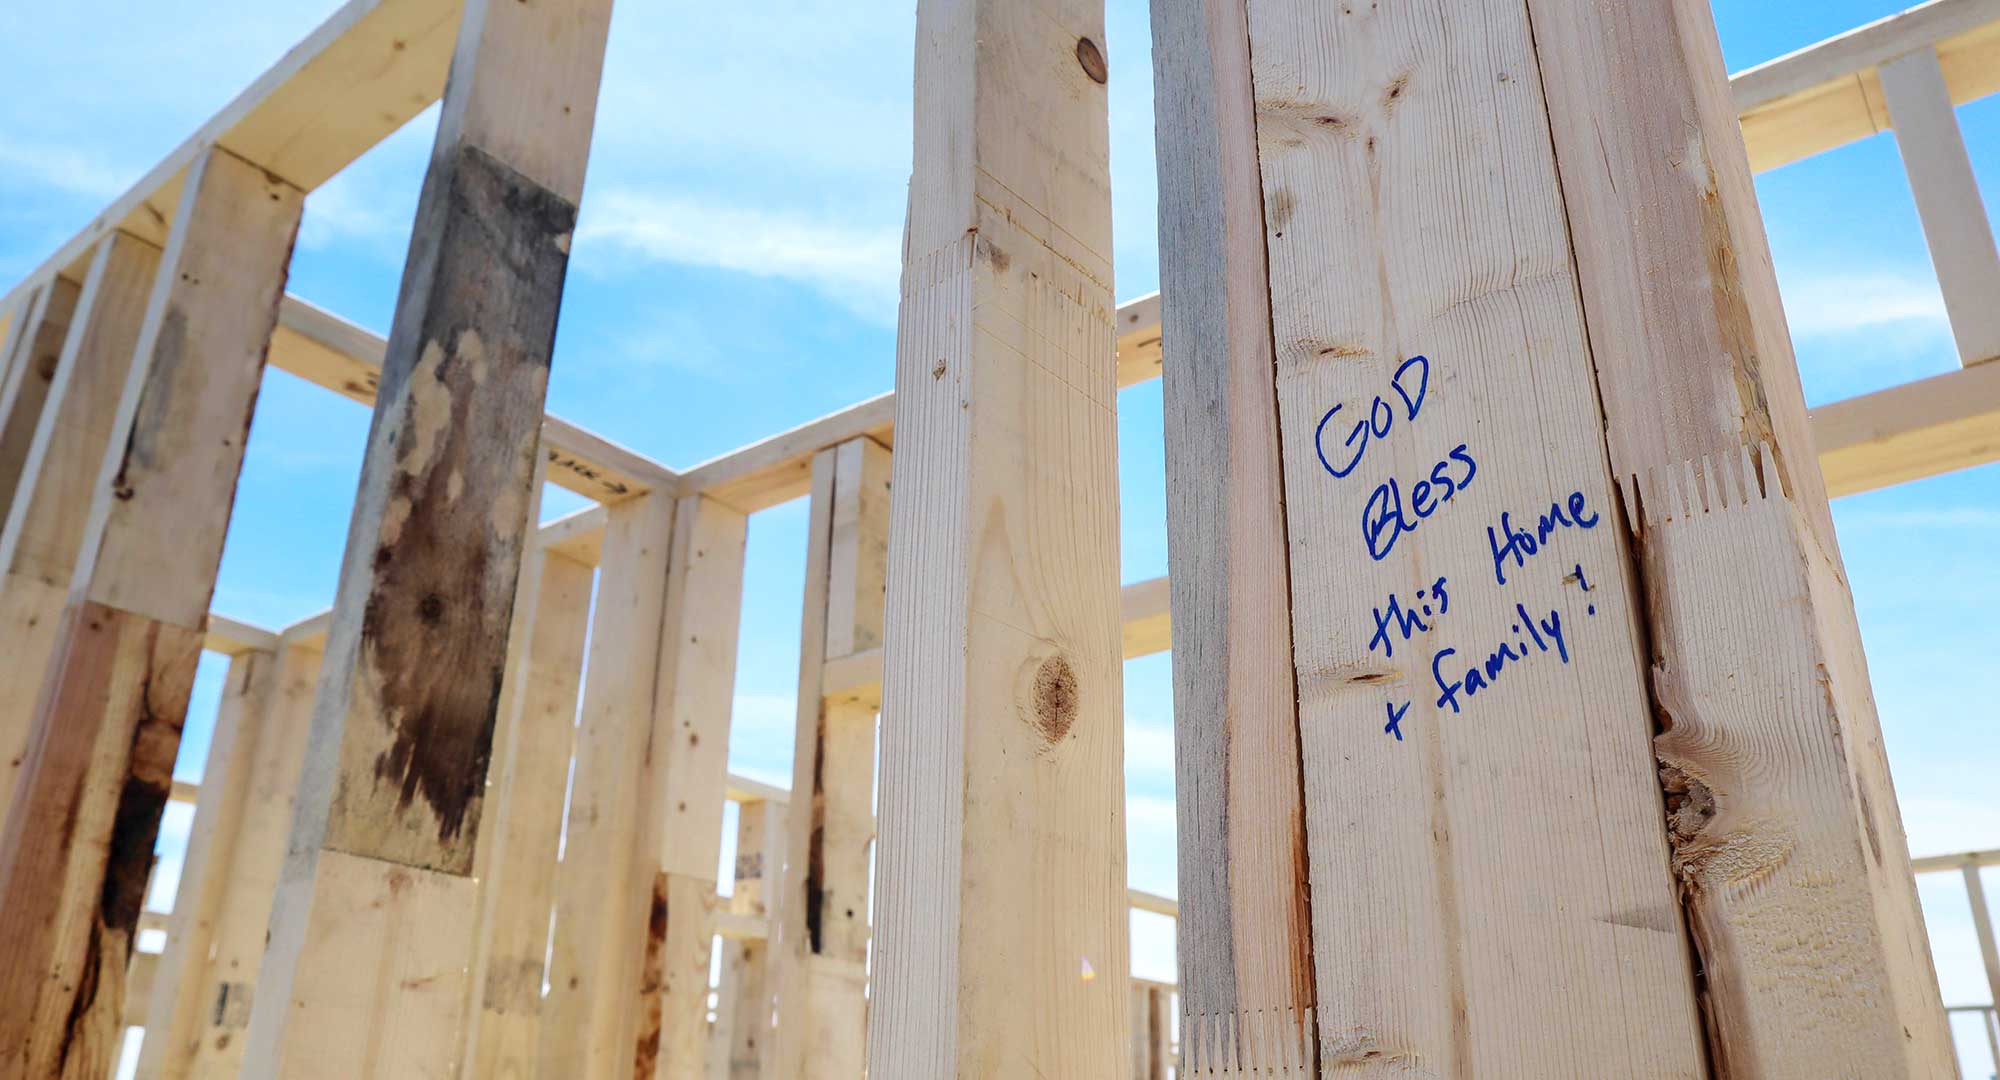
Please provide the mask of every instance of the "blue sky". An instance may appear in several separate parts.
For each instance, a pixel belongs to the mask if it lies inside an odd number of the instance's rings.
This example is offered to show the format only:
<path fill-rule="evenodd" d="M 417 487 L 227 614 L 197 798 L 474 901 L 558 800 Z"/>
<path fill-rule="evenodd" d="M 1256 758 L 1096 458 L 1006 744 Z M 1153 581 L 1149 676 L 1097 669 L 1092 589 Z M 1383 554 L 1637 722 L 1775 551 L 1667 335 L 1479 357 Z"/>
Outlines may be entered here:
<path fill-rule="evenodd" d="M 900 231 L 909 165 L 913 3 L 742 0 L 710 5 L 623 4 L 617 11 L 549 395 L 550 410 L 679 468 L 891 388 Z M 335 1 L 159 0 L 147 5 L 78 0 L 13 7 L 0 26 L 0 281 L 11 282 L 35 265 L 337 6 Z M 1920 854 L 2000 845 L 2000 712 L 1979 685 L 1990 677 L 2000 588 L 2000 470 L 1988 467 L 1835 503 L 1912 850 Z M 1953 368 L 1957 362 L 1893 136 L 1885 135 L 1760 176 L 1758 186 L 1809 400 L 1821 403 Z M 363 408 L 275 372 L 266 379 L 216 594 L 216 610 L 274 628 L 329 605 L 368 418 Z M 435 113 L 427 113 L 309 198 L 290 289 L 378 332 L 388 326 Z M 753 518 L 731 761 L 736 770 L 787 783 L 806 514 L 797 502 Z M 1112 0 L 1108 34 L 1118 296 L 1128 300 L 1158 287 L 1148 30 L 1144 0 Z M 1169 660 L 1159 655 L 1127 666 L 1131 878 L 1137 887 L 1174 890 Z M 1124 580 L 1166 573 L 1159 382 L 1120 394 Z M 1719 0 L 1715 10 L 1729 68 L 1736 71 L 1898 10 L 1895 0 L 1829 0 L 1806 6 Z M 1949 878 L 1924 885 L 1947 1001 L 1985 1001 L 1961 889 Z M 1990 205 L 2000 182 L 2000 98 L 1958 110 Z M 222 665 L 210 660 L 197 695 L 182 772 L 197 775 Z M 1160 927 L 1142 927 L 1135 963 L 1154 977 L 1172 973 Z M 164 843 L 171 849 L 186 826 L 176 815 Z M 580 504 L 556 492 L 550 515 Z"/>

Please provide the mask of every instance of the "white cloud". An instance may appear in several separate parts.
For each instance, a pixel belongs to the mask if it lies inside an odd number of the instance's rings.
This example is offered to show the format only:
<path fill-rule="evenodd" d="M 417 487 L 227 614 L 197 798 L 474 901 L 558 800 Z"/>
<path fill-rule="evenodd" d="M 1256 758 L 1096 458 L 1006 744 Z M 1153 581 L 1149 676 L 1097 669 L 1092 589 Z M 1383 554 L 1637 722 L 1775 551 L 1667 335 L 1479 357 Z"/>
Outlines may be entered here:
<path fill-rule="evenodd" d="M 793 211 L 745 207 L 678 194 L 650 194 L 631 189 L 613 189 L 589 198 L 578 239 L 580 254 L 597 245 L 649 260 L 746 273 L 802 283 L 868 319 L 887 325 L 895 323 L 901 256 L 900 229 L 829 221 Z"/>
<path fill-rule="evenodd" d="M 16 184 L 53 189 L 82 198 L 107 203 L 125 191 L 137 178 L 131 169 L 116 165 L 72 145 L 26 143 L 16 139 L 0 139 L 0 171 L 10 175 Z"/>
<path fill-rule="evenodd" d="M 1942 296 L 1935 281 L 1926 272 L 1876 271 L 1872 272 L 1816 275 L 1786 285 L 1783 290 L 1784 307 L 1792 334 L 1799 337 L 1835 336 L 1900 324 L 1913 329 L 1945 329 L 1948 325 Z"/>
<path fill-rule="evenodd" d="M 1839 524 L 1845 527 L 1877 527 L 1901 529 L 1969 528 L 1974 529 L 2000 529 L 2000 509 L 1970 506 L 1939 506 L 1927 508 L 1855 512 L 1839 516 Z"/>

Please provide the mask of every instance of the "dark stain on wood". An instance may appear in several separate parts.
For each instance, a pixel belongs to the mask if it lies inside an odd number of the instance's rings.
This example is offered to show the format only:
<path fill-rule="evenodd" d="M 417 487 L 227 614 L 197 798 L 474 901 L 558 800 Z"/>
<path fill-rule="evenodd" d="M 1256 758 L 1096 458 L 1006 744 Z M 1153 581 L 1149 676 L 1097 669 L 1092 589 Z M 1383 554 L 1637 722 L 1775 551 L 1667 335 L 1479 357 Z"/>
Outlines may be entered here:
<path fill-rule="evenodd" d="M 654 876 L 639 991 L 641 1007 L 634 1057 L 633 1080 L 654 1080 L 663 1028 L 665 975 L 665 950 L 670 916 L 667 874 L 660 872 Z"/>
<path fill-rule="evenodd" d="M 364 484 L 387 488 L 377 526 L 371 587 L 362 618 L 360 662 L 376 687 L 382 718 L 394 732 L 390 746 L 376 761 L 375 778 L 396 792 L 396 813 L 406 813 L 419 798 L 433 815 L 439 848 L 432 868 L 468 873 L 490 753 L 550 360 L 576 207 L 469 145 L 428 176 L 397 319 L 382 375 L 378 422 L 388 428 L 372 447 Z M 353 851 L 357 836 L 343 834 L 343 846 Z"/>

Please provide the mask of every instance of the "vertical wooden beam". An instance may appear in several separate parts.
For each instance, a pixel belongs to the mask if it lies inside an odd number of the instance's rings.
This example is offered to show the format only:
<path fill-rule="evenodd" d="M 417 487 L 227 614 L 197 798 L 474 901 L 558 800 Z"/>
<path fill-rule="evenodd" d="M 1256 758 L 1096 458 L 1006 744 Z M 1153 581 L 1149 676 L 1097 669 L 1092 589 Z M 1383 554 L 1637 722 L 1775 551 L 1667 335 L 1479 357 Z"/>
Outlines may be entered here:
<path fill-rule="evenodd" d="M 328 645 L 311 752 L 244 1067 L 253 1075 L 352 1077 L 451 1071 L 459 1055 L 479 894 L 472 872 L 524 537 L 555 328 L 594 116 L 611 0 L 473 1 L 466 7 L 385 359 Z"/>
<path fill-rule="evenodd" d="M 1610 466 L 1622 486 L 1635 550 L 1663 777 L 1673 862 L 1698 953 L 1712 1058 L 1720 1075 L 1950 1076 L 1953 1058 L 1859 637 L 1755 196 L 1708 5 L 1700 0 L 1649 0 L 1612 9 L 1528 0 L 1601 399 Z"/>
<path fill-rule="evenodd" d="M 1962 363 L 1971 364 L 2000 356 L 2000 255 L 1934 47 L 1928 46 L 1878 65 L 1881 87 L 1921 221 Z"/>
<path fill-rule="evenodd" d="M 1128 1055 L 1128 927 L 1124 849 L 1112 281 L 1103 8 L 1096 0 L 919 0 L 915 140 L 896 381 L 897 457 L 885 653 L 874 980 L 870 1003 L 869 1074 L 881 1080 L 949 1076 L 1118 1075 Z"/>
<path fill-rule="evenodd" d="M 686 496 L 677 507 L 665 622 L 661 634 L 660 679 L 649 758 L 655 771 L 650 787 L 652 813 L 642 821 L 641 868 L 653 881 L 643 971 L 635 989 L 642 1014 L 634 1073 L 666 1080 L 698 1080 L 703 1069 L 713 937 L 709 919 L 715 899 L 742 595 L 747 518 L 740 512 L 703 496 Z"/>
<path fill-rule="evenodd" d="M 0 531 L 0 634 L 11 644 L 0 653 L 0 820 L 6 815 L 32 733 L 34 710 L 91 508 L 92 490 L 104 461 L 158 269 L 160 249 L 119 231 L 102 240 L 91 262 L 61 360 Z"/>
<path fill-rule="evenodd" d="M 660 494 L 610 508 L 597 616 L 594 624 L 564 857 L 558 880 L 551 982 L 540 1046 L 541 1074 L 584 1077 L 699 1076 L 705 1059 L 707 998 L 712 939 L 709 923 L 719 850 L 746 524 L 743 514 L 700 496 L 685 497 L 674 507 Z"/>
<path fill-rule="evenodd" d="M 851 1079 L 865 1071 L 870 844 L 874 835 L 873 805 L 877 701 L 824 693 L 826 663 L 881 645 L 890 505 L 890 453 L 879 444 L 863 437 L 821 452 L 814 459 L 792 787 L 796 811 L 792 816 L 773 947 L 780 1006 L 766 1076 Z"/>
<path fill-rule="evenodd" d="M 39 420 L 65 353 L 65 345 L 80 296 L 81 287 L 66 278 L 57 277 L 37 295 L 11 355 L 0 366 L 0 421 L 0 515 L 7 512 L 22 478 Z"/>
<path fill-rule="evenodd" d="M 276 320 L 303 197 L 300 191 L 220 149 L 211 149 L 191 166 L 113 426 L 114 437 L 95 484 L 69 598 L 45 676 L 30 749 L 0 843 L 0 947 L 13 959 L 0 974 L 0 1047 L 7 1047 L 2 1075 L 101 1075 L 117 1051 L 124 975 L 176 752 L 269 337 Z"/>
<path fill-rule="evenodd" d="M 137 1075 L 144 1080 L 232 1080 L 240 1075 L 245 1043 L 274 896 L 280 877 L 298 794 L 323 654 L 318 646 L 287 639 L 278 651 L 276 685 L 268 714 L 258 728 L 250 772 L 252 783 L 235 826 L 227 864 L 210 863 L 203 876 L 220 880 L 221 894 L 205 944 L 179 963 L 179 977 L 157 982 L 151 1012 L 163 1018 L 143 1042 Z"/>
<path fill-rule="evenodd" d="M 599 566 L 600 587 L 591 626 L 565 839 L 554 891 L 554 926 L 546 997 L 538 1036 L 539 1076 L 606 1080 L 631 1076 L 638 1026 L 635 999 L 621 990 L 637 984 L 639 947 L 645 938 L 652 882 L 635 874 L 660 645 L 666 600 L 668 559 L 673 537 L 672 497 L 655 493 L 608 507 Z"/>
<path fill-rule="evenodd" d="M 205 1032 L 203 1017 L 214 1007 L 210 963 L 233 882 L 231 872 L 249 813 L 266 813 L 272 808 L 251 797 L 258 786 L 262 744 L 282 738 L 275 725 L 281 715 L 280 662 L 274 653 L 253 650 L 232 657 L 207 756 L 181 872 L 155 980 L 150 987 L 132 987 L 132 993 L 149 995 L 139 1074 L 151 1080 L 166 1075 L 185 1076 L 185 1062 Z"/>
<path fill-rule="evenodd" d="M 517 602 L 517 616 L 528 640 L 524 658 L 508 677 L 517 683 L 503 720 L 505 770 L 495 785 L 495 847 L 482 880 L 481 929 L 471 985 L 475 1008 L 468 1014 L 468 1046 L 462 1073 L 467 1078 L 533 1076 L 557 858 L 575 729 L 594 569 L 546 548 L 533 553 L 523 571 L 522 599 Z"/>
<path fill-rule="evenodd" d="M 1996 943 L 1991 911 L 1983 886 L 1980 864 L 1969 861 L 1961 870 L 1981 955 L 1982 965 L 1989 986 L 1989 1001 L 2000 1003 L 2000 943 Z"/>
<path fill-rule="evenodd" d="M 1159 22 L 1180 28 L 1159 72 L 1182 95 L 1234 103 L 1161 128 L 1164 183 L 1184 188 L 1162 204 L 1163 235 L 1200 238 L 1197 273 L 1240 278 L 1195 290 L 1206 302 L 1163 333 L 1169 368 L 1199 366 L 1181 385 L 1227 396 L 1230 421 L 1203 414 L 1193 391 L 1169 412 L 1168 444 L 1191 437 L 1190 458 L 1227 451 L 1228 487 L 1253 482 L 1283 494 L 1308 869 L 1318 1063 L 1298 1040 L 1297 991 L 1276 1010 L 1183 1028 L 1184 1064 L 1226 1075 L 1386 1074 L 1418 1066 L 1440 1075 L 1702 1075 L 1704 1066 L 1686 947 L 1667 864 L 1627 559 L 1620 543 L 1527 13 L 1520 0 L 1390 0 L 1348 8 L 1279 0 L 1251 5 L 1246 22 L 1275 370 L 1267 369 L 1255 323 L 1261 295 L 1250 204 L 1226 170 L 1244 168 L 1240 131 L 1243 90 L 1225 93 L 1234 14 L 1183 0 Z M 1244 587 L 1218 552 L 1255 554 L 1257 538 L 1229 520 L 1235 494 L 1214 480 L 1207 499 L 1182 491 L 1174 551 L 1175 650 L 1193 664 L 1234 662 L 1236 624 L 1217 609 L 1226 590 Z M 1211 752 L 1284 755 L 1284 703 L 1215 700 L 1178 724 L 1222 725 Z M 1266 985 L 1284 995 L 1287 951 L 1303 931 L 1237 927 L 1229 939 L 1265 949 Z M 1532 570 L 1503 566 L 1487 537 L 1545 522 Z M 1276 380 L 1278 458 L 1248 416 L 1266 376 Z M 1251 707 L 1280 712 L 1262 747 Z M 1235 808 L 1236 792 L 1181 792 Z M 1220 973 L 1245 961 L 1210 955 Z"/>
<path fill-rule="evenodd" d="M 1158 0 L 1152 5 L 1156 116 L 1164 136 L 1158 143 L 1160 250 L 1175 253 L 1163 262 L 1162 348 L 1174 358 L 1163 366 L 1171 574 L 1180 906 L 1178 943 L 1184 1060 L 1189 1070 L 1275 1069 L 1273 1060 L 1241 1061 L 1245 1036 L 1254 1032 L 1303 1075 L 1317 1075 L 1309 885 L 1291 625 L 1264 218 L 1245 7 L 1240 0 Z"/>
<path fill-rule="evenodd" d="M 773 944 L 769 939 L 723 942 L 724 977 L 716 1027 L 722 1042 L 718 1050 L 723 1065 L 711 1074 L 731 1080 L 754 1080 L 763 1075 L 770 1039 L 776 973 L 770 961 Z M 783 803 L 760 800 L 740 803 L 733 891 L 727 908 L 732 914 L 749 918 L 769 919 L 786 852 L 788 807 Z"/>

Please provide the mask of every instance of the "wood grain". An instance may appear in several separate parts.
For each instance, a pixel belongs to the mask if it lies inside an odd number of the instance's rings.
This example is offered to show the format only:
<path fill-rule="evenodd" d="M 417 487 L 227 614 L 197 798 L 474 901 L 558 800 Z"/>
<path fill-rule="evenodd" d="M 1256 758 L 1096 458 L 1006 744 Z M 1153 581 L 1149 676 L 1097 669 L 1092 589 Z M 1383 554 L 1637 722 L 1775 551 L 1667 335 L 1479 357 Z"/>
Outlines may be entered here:
<path fill-rule="evenodd" d="M 493 840 L 481 882 L 483 897 L 478 946 L 470 987 L 473 997 L 462 1076 L 524 1079 L 534 1076 L 557 857 L 574 739 L 593 577 L 593 569 L 546 550 L 535 553 L 523 571 L 523 599 L 517 603 L 517 618 L 524 618 L 526 646 L 521 666 L 510 672 L 510 707 L 503 717 L 503 736 L 512 735 L 502 757 L 506 769 L 497 780 Z"/>
<path fill-rule="evenodd" d="M 3 1076 L 102 1076 L 122 1034 L 123 985 L 161 813 L 164 807 L 263 361 L 299 217 L 301 193 L 219 149 L 191 165 L 173 235 L 164 253 L 91 499 L 67 602 L 44 675 L 29 747 L 0 844 L 0 946 L 22 962 L 0 981 L 0 1045 L 10 1048 Z"/>
<path fill-rule="evenodd" d="M 169 1047 L 189 1047 L 198 1042 L 202 1017 L 214 1004 L 206 975 L 230 879 L 229 871 L 255 779 L 254 769 L 279 682 L 278 658 L 269 652 L 251 652 L 232 658 L 202 773 L 202 782 L 153 985 L 131 987 L 132 994 L 148 999 L 146 1042 L 154 1045 L 151 1055 L 142 1046 L 140 1074 L 151 1079 L 164 1075 L 158 1064 Z"/>
<path fill-rule="evenodd" d="M 31 736 L 35 707 L 91 506 L 92 486 L 100 473 L 157 271 L 159 249 L 115 232 L 97 251 L 78 302 L 78 334 L 69 334 L 0 533 L 0 625 L 10 645 L 0 652 L 0 819 L 4 819 Z"/>
<path fill-rule="evenodd" d="M 455 1064 L 461 1050 L 479 895 L 474 869 L 520 564 L 527 539 L 548 373 L 601 70 L 609 0 L 522 4 L 477 0 L 466 6 L 399 293 L 326 647 L 326 669 L 260 996 L 252 1015 L 245 1071 L 257 1075 L 378 1075 L 378 1070 Z M 383 971 L 409 963 L 435 970 L 437 985 L 361 980 L 327 965 L 371 966 L 346 948 L 395 949 L 406 932 L 424 937 L 415 955 L 372 954 Z M 371 1049 L 415 1029 L 422 1042 L 384 1061 Z"/>
<path fill-rule="evenodd" d="M 35 432 L 57 375 L 81 291 L 77 284 L 60 276 L 38 294 L 11 355 L 0 359 L 0 450 L 0 514 L 5 514 L 18 496 L 18 487 L 27 466 Z"/>
<path fill-rule="evenodd" d="M 1114 379 L 1107 129 L 1101 4 L 1086 0 L 923 2 L 918 5 L 914 171 L 907 228 L 896 384 L 897 452 L 888 583 L 869 1075 L 886 1080 L 950 1076 L 1115 1075 L 1127 1067 L 1129 1011 L 1123 808 Z"/>
<path fill-rule="evenodd" d="M 1162 284 L 1176 300 L 1164 309 L 1166 448 L 1175 713 L 1180 911 L 1178 929 L 1184 1067 L 1196 1075 L 1315 1073 L 1317 1044 L 1311 914 L 1284 514 L 1284 476 L 1279 456 L 1274 351 L 1245 6 L 1230 0 L 1161 0 L 1152 6 L 1161 208 Z M 1125 655 L 1152 622 L 1132 619 L 1132 587 L 1127 587 Z"/>
<path fill-rule="evenodd" d="M 1751 180 L 1707 5 L 1683 0 L 1630 5 L 1616 16 L 1528 0 L 1534 23 L 1614 473 L 1625 489 L 1649 634 L 1649 663 L 1676 874 L 1700 956 L 1702 999 L 1716 1070 L 1727 1075 L 1948 1076 L 1953 1058 L 1859 638 Z"/>
<path fill-rule="evenodd" d="M 1336 7 L 1272 0 L 1248 8 L 1276 361 L 1312 898 L 1321 1071 L 1343 1075 L 1692 1077 L 1705 1072 L 1686 938 L 1668 872 L 1630 568 L 1621 543 L 1528 13 L 1519 0 L 1396 0 Z M 1531 563 L 1502 562 L 1500 539 L 1540 518 L 1550 520 Z M 1376 634 L 1395 597 L 1419 622 Z"/>

